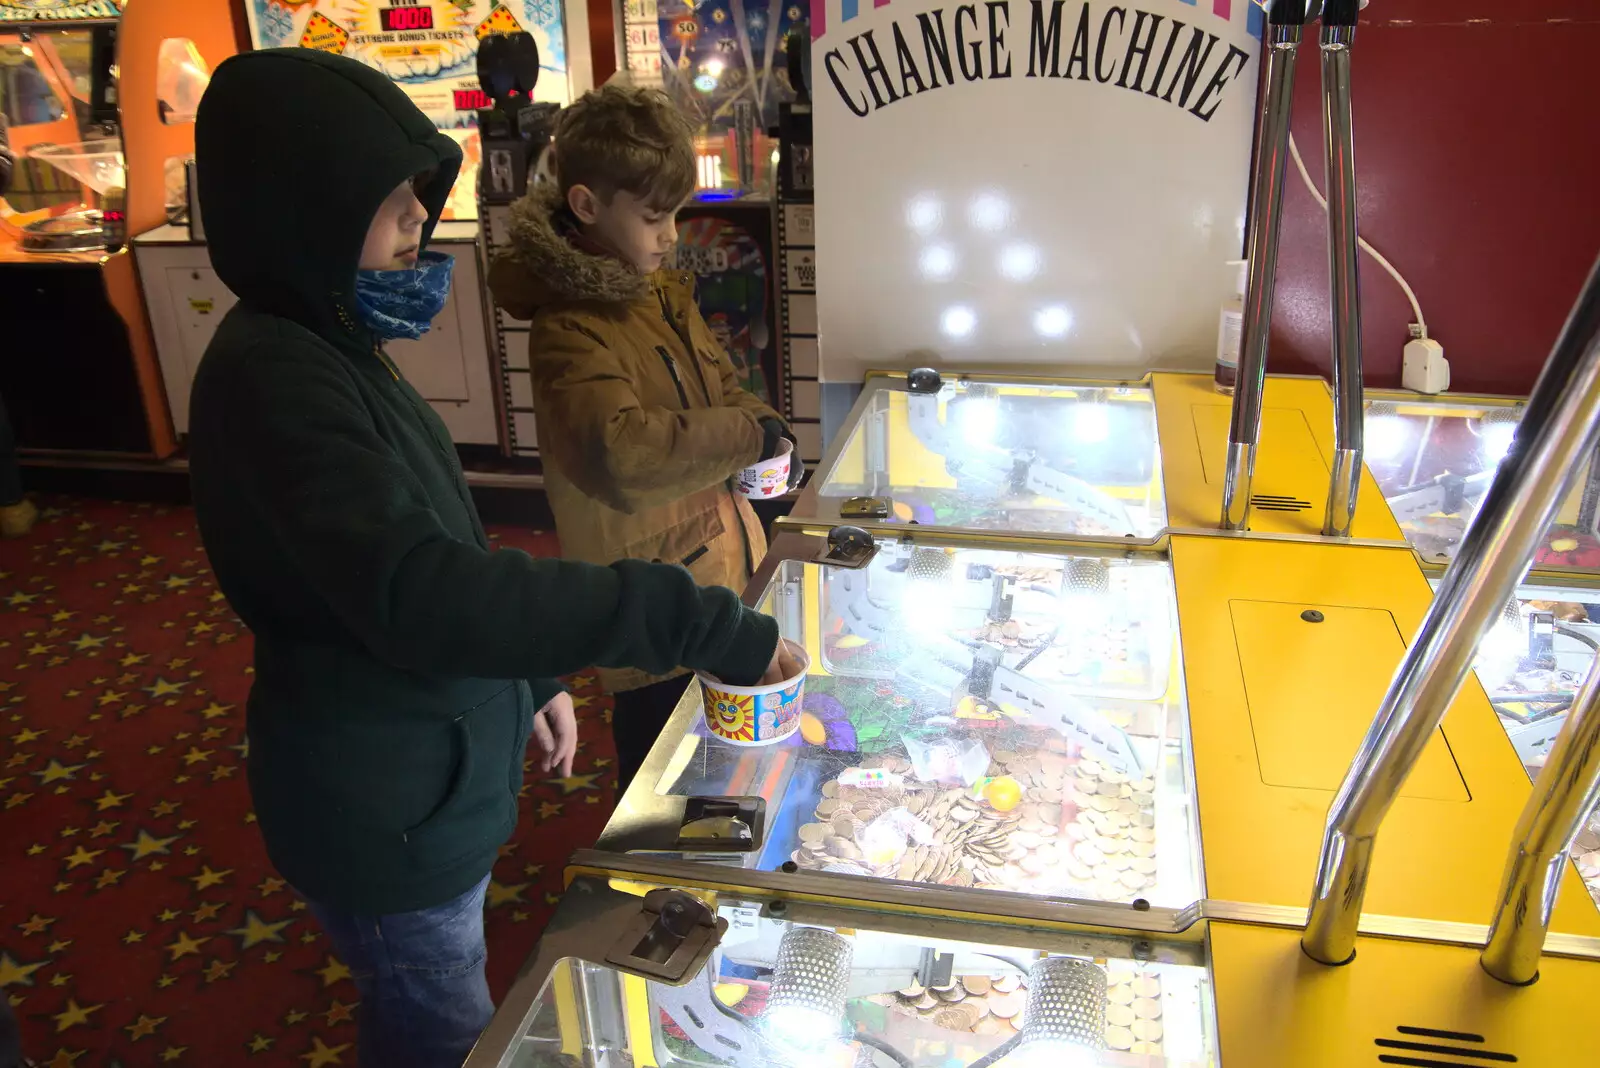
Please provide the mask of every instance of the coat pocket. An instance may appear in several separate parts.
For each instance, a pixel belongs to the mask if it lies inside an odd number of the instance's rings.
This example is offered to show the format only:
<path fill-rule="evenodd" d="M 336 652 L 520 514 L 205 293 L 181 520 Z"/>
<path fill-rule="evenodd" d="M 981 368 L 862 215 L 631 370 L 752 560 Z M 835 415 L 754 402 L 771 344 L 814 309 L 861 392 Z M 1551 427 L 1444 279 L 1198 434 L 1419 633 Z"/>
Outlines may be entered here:
<path fill-rule="evenodd" d="M 454 750 L 454 769 L 444 796 L 424 820 L 403 833 L 413 867 L 427 871 L 445 869 L 478 855 L 491 854 L 509 835 L 515 824 L 526 727 L 531 720 L 522 686 L 511 683 L 488 700 L 456 716 L 451 725 L 450 741 Z"/>
<path fill-rule="evenodd" d="M 716 508 L 711 507 L 685 518 L 651 535 L 634 540 L 620 547 L 618 558 L 628 558 L 688 566 L 693 562 L 692 557 L 722 535 L 726 527 Z"/>

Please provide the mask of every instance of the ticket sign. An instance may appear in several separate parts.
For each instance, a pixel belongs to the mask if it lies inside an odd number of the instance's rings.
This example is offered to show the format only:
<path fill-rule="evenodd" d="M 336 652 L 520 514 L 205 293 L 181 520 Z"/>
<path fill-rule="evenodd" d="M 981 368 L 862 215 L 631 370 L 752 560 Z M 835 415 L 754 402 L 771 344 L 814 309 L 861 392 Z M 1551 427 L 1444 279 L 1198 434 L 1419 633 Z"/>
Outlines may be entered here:
<path fill-rule="evenodd" d="M 823 378 L 858 382 L 867 368 L 926 364 L 1044 366 L 1081 373 L 1137 371 L 1153 367 L 1208 369 L 1214 360 L 1218 308 L 1229 298 L 1243 244 L 1262 14 L 1254 0 L 873 0 L 813 0 L 811 22 L 817 219 L 818 305 Z"/>
<path fill-rule="evenodd" d="M 494 33 L 530 32 L 538 45 L 542 68 L 535 99 L 563 103 L 570 99 L 567 71 L 565 31 L 560 0 L 313 0 L 287 5 L 275 0 L 245 0 L 253 41 L 256 48 L 295 46 L 317 48 L 356 59 L 388 74 L 443 131 L 473 129 L 482 97 L 476 75 L 476 54 L 481 38 Z"/>

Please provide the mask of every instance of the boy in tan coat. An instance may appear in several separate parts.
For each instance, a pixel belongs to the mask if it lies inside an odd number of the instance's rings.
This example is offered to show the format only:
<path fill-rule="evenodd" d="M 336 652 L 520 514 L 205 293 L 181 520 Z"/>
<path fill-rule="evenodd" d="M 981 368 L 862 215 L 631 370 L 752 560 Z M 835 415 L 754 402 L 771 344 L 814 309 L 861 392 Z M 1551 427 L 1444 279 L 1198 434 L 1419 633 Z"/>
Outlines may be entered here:
<path fill-rule="evenodd" d="M 492 267 L 490 283 L 496 301 L 512 315 L 531 321 L 530 354 L 534 403 L 548 495 L 565 556 L 599 564 L 634 557 L 685 566 L 700 584 L 743 589 L 766 549 L 762 526 L 731 480 L 740 469 L 778 454 L 789 432 L 775 411 L 738 385 L 736 371 L 695 305 L 692 274 L 661 269 L 676 242 L 675 214 L 693 190 L 695 167 L 690 128 L 663 93 L 610 85 L 586 95 L 563 113 L 552 148 L 556 183 L 536 187 L 512 210 L 511 247 Z M 619 757 L 619 795 L 634 777 L 689 681 L 682 672 L 663 678 L 617 669 L 602 674 L 617 703 L 612 726 Z M 801 468 L 796 459 L 790 485 L 798 484 Z"/>

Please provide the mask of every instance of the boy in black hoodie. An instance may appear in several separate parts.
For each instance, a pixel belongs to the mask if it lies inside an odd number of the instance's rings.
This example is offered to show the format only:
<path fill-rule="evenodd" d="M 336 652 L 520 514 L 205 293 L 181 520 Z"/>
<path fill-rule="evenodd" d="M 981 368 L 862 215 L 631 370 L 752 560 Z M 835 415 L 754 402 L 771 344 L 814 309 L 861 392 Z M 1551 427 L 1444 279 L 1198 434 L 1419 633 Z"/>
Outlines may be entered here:
<path fill-rule="evenodd" d="M 220 65 L 199 110 L 196 138 L 200 200 L 214 268 L 239 299 L 210 344 L 191 393 L 190 450 L 193 494 L 202 534 L 220 587 L 255 637 L 255 679 L 248 705 L 249 785 L 270 859 L 309 902 L 361 991 L 361 1064 L 389 1068 L 459 1065 L 492 1011 L 483 971 L 482 901 L 492 863 L 515 825 L 524 749 L 531 733 L 545 772 L 569 773 L 576 737 L 571 703 L 551 677 L 596 664 L 664 672 L 683 664 L 746 683 L 779 676 L 776 623 L 744 608 L 728 589 L 701 589 L 684 569 L 627 560 L 609 567 L 536 560 L 516 551 L 490 552 L 446 428 L 382 351 L 385 339 L 419 336 L 447 298 L 451 264 L 426 247 L 460 163 L 460 151 L 387 78 L 355 61 L 289 48 L 242 54 Z"/>

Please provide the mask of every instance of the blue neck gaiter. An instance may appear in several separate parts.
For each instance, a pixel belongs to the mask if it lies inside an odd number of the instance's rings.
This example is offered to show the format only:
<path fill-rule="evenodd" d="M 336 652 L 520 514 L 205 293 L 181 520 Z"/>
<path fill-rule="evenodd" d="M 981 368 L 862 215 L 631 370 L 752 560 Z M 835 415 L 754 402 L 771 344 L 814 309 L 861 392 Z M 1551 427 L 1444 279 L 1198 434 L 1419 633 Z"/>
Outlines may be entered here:
<path fill-rule="evenodd" d="M 355 295 L 357 307 L 365 323 L 382 340 L 417 339 L 429 330 L 431 323 L 447 302 L 452 281 L 453 256 L 432 251 L 421 254 L 415 267 L 396 270 L 362 270 L 357 273 Z"/>

